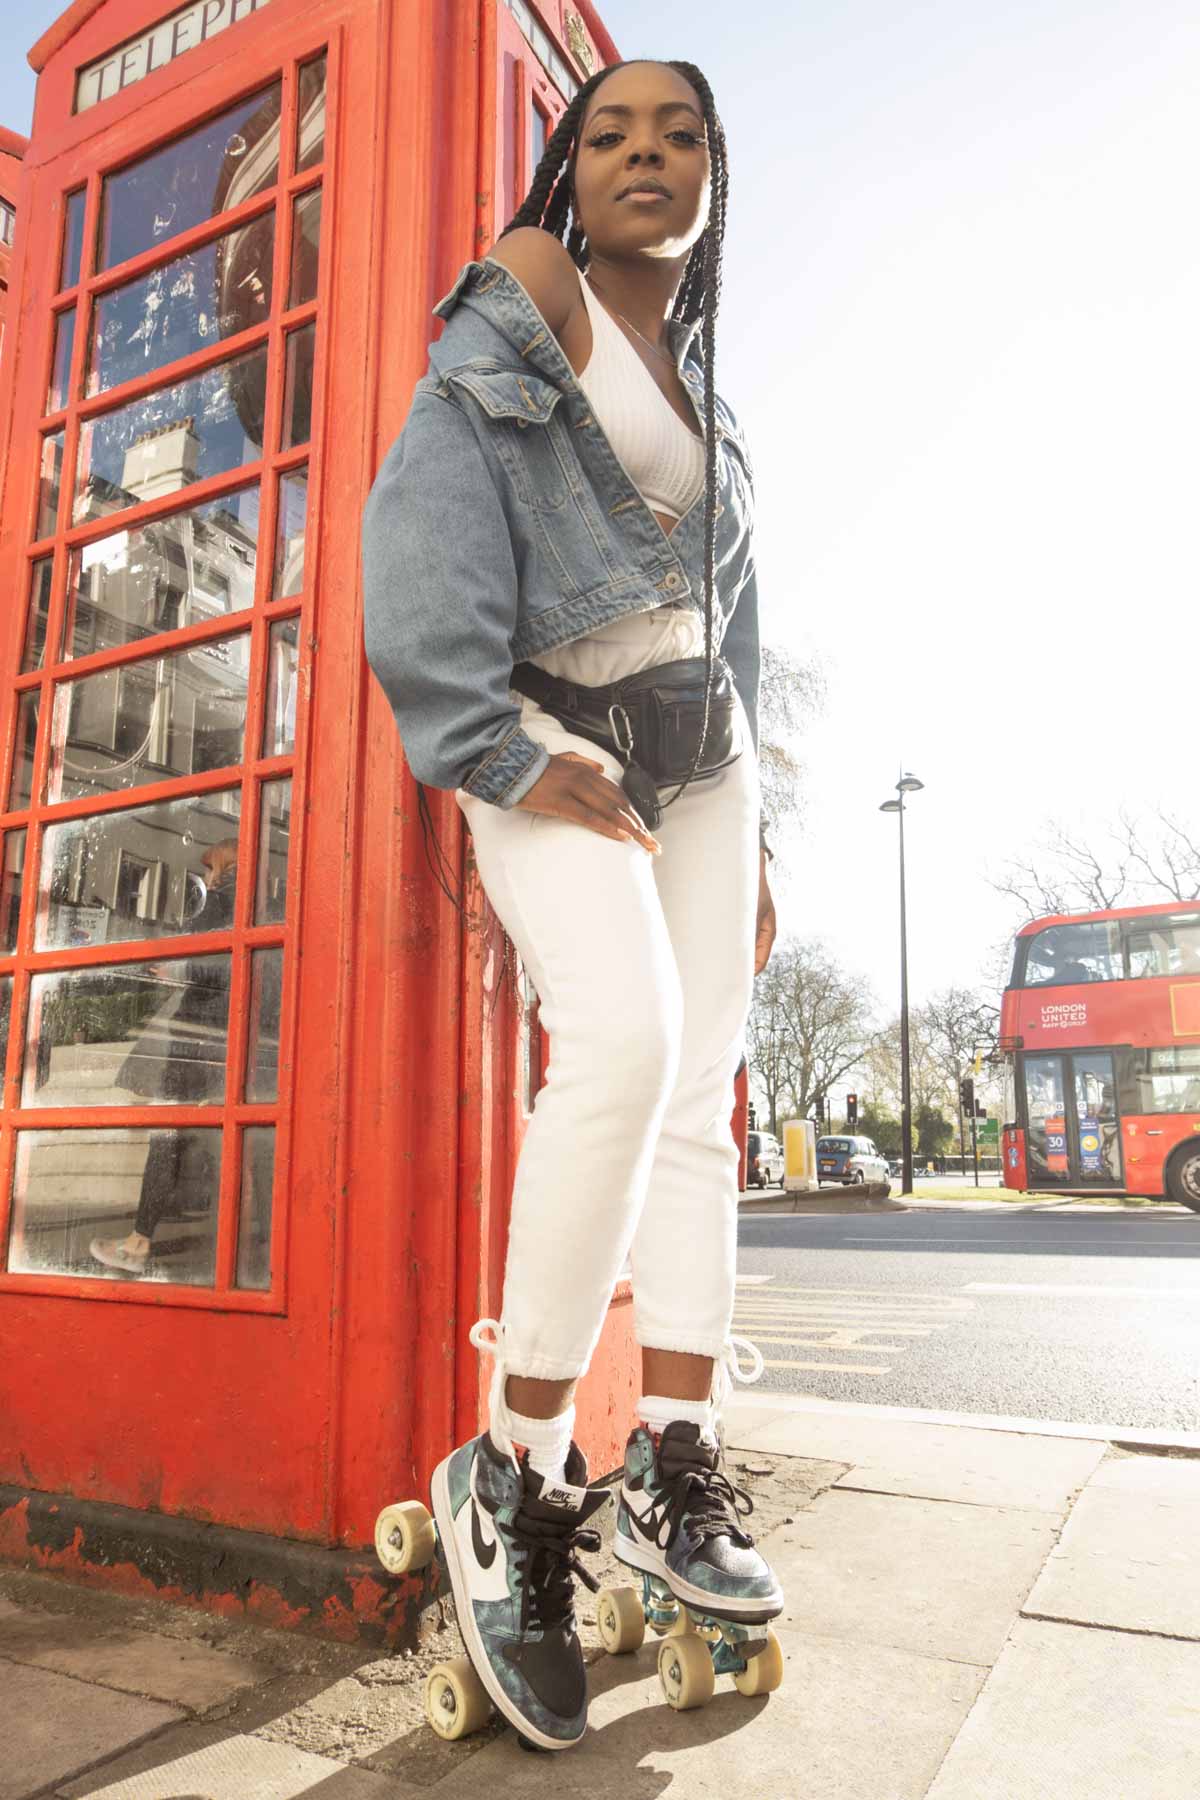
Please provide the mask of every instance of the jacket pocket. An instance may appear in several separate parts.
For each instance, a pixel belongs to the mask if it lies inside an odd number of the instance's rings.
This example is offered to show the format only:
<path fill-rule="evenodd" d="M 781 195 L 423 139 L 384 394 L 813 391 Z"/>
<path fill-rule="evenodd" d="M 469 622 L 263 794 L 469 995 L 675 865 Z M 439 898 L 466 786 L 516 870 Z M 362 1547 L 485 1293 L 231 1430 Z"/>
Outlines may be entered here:
<path fill-rule="evenodd" d="M 485 426 L 519 499 L 532 510 L 558 512 L 568 497 L 568 481 L 553 438 L 559 427 L 552 417 L 563 392 L 552 383 L 524 371 L 479 369 L 466 366 L 447 372 L 444 379 L 468 395 L 481 412 Z"/>

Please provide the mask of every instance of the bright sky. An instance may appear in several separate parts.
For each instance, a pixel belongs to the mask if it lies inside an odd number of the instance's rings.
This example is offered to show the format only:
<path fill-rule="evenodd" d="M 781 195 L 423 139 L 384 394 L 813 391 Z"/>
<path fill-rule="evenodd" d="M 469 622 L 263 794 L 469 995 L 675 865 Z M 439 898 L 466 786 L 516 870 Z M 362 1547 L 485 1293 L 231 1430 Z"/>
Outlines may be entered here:
<path fill-rule="evenodd" d="M 744 420 L 758 475 L 757 549 L 765 634 L 828 664 L 829 712 L 806 741 L 811 787 L 808 833 L 791 854 L 799 873 L 781 900 L 784 928 L 823 938 L 891 1006 L 899 983 L 895 820 L 878 813 L 902 761 L 927 783 L 907 814 L 912 996 L 978 978 L 1013 915 L 984 882 L 984 870 L 1023 850 L 1052 813 L 1098 842 L 1116 811 L 1167 802 L 1196 815 L 1197 421 L 1200 416 L 1200 239 L 1193 227 L 1200 148 L 1200 13 L 1191 0 L 923 0 L 820 0 L 737 9 L 720 0 L 692 0 L 687 9 L 610 0 L 600 8 L 624 56 L 686 57 L 706 71 L 727 129 L 731 163 L 730 215 L 718 340 L 718 385 Z M 39 1 L 0 23 L 0 123 L 28 131 L 33 87 L 24 52 L 62 8 Z"/>

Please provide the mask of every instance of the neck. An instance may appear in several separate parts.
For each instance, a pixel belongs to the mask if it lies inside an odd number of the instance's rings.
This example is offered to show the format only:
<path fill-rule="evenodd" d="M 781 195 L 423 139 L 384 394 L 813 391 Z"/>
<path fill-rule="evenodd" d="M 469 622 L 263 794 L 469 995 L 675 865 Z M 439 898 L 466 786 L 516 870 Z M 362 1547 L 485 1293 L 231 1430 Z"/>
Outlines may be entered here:
<path fill-rule="evenodd" d="M 592 251 L 586 276 L 597 291 L 652 343 L 669 350 L 666 321 L 688 258 L 640 259 L 634 262 L 620 260 Z"/>

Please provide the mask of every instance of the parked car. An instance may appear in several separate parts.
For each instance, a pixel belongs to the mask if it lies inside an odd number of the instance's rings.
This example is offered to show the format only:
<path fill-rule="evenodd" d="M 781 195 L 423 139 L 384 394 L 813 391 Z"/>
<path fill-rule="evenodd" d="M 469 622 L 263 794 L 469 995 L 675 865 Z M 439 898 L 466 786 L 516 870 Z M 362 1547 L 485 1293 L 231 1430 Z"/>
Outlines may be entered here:
<path fill-rule="evenodd" d="M 747 1140 L 747 1185 L 763 1188 L 776 1182 L 783 1187 L 785 1166 L 783 1150 L 778 1140 L 771 1134 L 758 1131 L 750 1131 Z"/>
<path fill-rule="evenodd" d="M 844 1185 L 858 1185 L 869 1182 L 890 1186 L 890 1170 L 887 1160 L 877 1150 L 872 1140 L 863 1136 L 839 1136 L 819 1138 L 816 1146 L 818 1183 L 839 1182 Z"/>

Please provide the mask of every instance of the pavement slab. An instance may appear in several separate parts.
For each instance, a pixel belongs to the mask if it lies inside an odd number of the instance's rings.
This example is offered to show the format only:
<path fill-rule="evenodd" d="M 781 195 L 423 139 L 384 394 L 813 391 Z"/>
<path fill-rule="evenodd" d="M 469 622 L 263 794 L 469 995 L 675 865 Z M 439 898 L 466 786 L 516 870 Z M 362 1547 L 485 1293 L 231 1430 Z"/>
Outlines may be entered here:
<path fill-rule="evenodd" d="M 789 1599 L 783 1622 L 805 1632 L 990 1667 L 1056 1539 L 1057 1521 L 1036 1513 L 832 1490 L 770 1539 L 767 1552 Z"/>
<path fill-rule="evenodd" d="M 256 1737 L 235 1735 L 174 1757 L 140 1773 L 105 1781 L 101 1786 L 71 1790 L 88 1794 L 90 1800 L 294 1800 L 298 1795 L 310 1800 L 406 1800 L 409 1792 L 384 1777 L 288 1746 L 266 1742 Z"/>
<path fill-rule="evenodd" d="M 1132 1457 L 1104 1463 L 1077 1500 L 1059 1541 L 1031 1591 L 1022 1611 L 1029 1616 L 1200 1641 L 1200 1460 Z"/>
<path fill-rule="evenodd" d="M 725 1433 L 730 1446 L 842 1463 L 848 1466 L 835 1485 L 880 1493 L 1033 1510 L 1062 1515 L 1103 1459 L 1108 1446 L 1101 1440 L 1048 1438 L 1021 1434 L 864 1417 L 853 1414 L 777 1410 L 733 1404 Z"/>
<path fill-rule="evenodd" d="M 179 1719 L 180 1714 L 166 1705 L 92 1686 L 54 1672 L 0 1661 L 0 1719 L 3 1723 L 3 1741 L 0 1753 L 0 1800 L 23 1800 L 105 1760 Z"/>
<path fill-rule="evenodd" d="M 202 1711 L 265 1679 L 269 1672 L 263 1665 L 194 1643 L 142 1631 L 110 1629 L 62 1615 L 14 1607 L 0 1599 L 0 1658 L 51 1670 L 89 1682 Z"/>
<path fill-rule="evenodd" d="M 1021 1619 L 929 1791 L 928 1800 L 1138 1800 L 1195 1800 L 1200 1788 L 1200 1648 L 1193 1644 Z"/>

